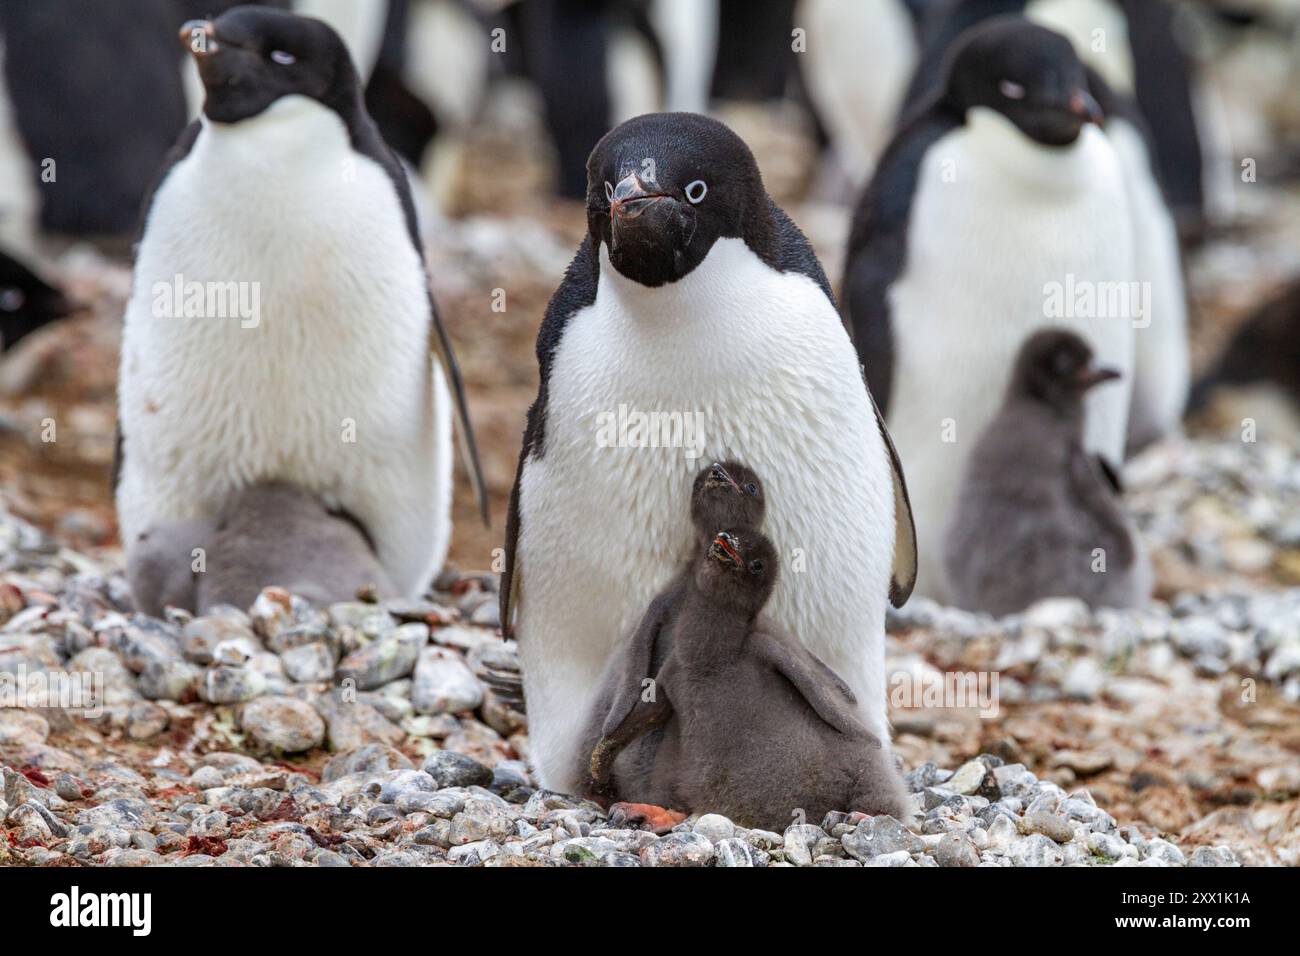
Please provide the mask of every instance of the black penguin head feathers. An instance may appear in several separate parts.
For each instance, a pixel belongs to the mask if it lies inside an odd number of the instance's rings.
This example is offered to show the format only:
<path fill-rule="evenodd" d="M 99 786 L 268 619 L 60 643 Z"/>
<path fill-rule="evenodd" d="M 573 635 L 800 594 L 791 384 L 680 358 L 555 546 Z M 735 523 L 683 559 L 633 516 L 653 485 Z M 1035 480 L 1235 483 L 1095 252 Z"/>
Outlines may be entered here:
<path fill-rule="evenodd" d="M 1092 349 L 1075 333 L 1061 329 L 1047 329 L 1034 333 L 1021 348 L 1011 380 L 1010 390 L 1012 398 L 1026 398 L 1048 406 L 1063 417 L 1081 414 L 1083 395 L 1094 386 L 1120 377 L 1119 373 L 1111 369 L 1094 367 Z"/>
<path fill-rule="evenodd" d="M 347 121 L 360 109 L 361 86 L 346 46 L 334 30 L 322 21 L 256 5 L 231 8 L 214 21 L 188 21 L 180 30 L 180 40 L 195 58 L 206 92 L 204 112 L 213 122 L 233 123 L 256 116 L 283 96 L 300 95 L 314 99 L 339 113 Z"/>
<path fill-rule="evenodd" d="M 736 531 L 719 531 L 706 551 L 698 560 L 695 582 L 700 591 L 714 603 L 729 610 L 752 616 L 759 613 L 770 597 L 778 576 L 779 564 L 775 547 L 768 538 L 752 528 Z"/>
<path fill-rule="evenodd" d="M 1099 106 L 1089 92 L 1086 72 L 1069 41 L 1059 34 L 1014 15 L 994 18 L 970 29 L 957 40 L 948 62 L 944 99 L 949 106 L 964 115 L 974 107 L 986 107 L 1004 115 L 1028 137 L 1047 146 L 1066 146 L 1076 141 L 1085 123 L 1101 123 L 1103 118 Z"/>
<path fill-rule="evenodd" d="M 744 142 L 723 124 L 704 116 L 687 113 L 647 114 L 625 122 L 605 135 L 597 144 L 588 161 L 587 211 L 590 235 L 597 250 L 603 242 L 618 273 L 652 288 L 681 279 L 697 267 L 720 237 L 742 237 L 753 248 L 758 248 L 775 227 L 755 158 Z"/>
<path fill-rule="evenodd" d="M 762 484 L 755 473 L 743 465 L 730 461 L 723 463 L 713 463 L 701 470 L 695 479 L 691 502 L 691 517 L 697 532 L 702 535 L 712 535 L 718 528 L 760 527 L 765 513 L 765 498 Z"/>
<path fill-rule="evenodd" d="M 72 305 L 60 290 L 50 285 L 17 260 L 0 251 L 0 351 L 9 349 L 24 337 L 52 320 L 63 317 L 72 311 Z"/>

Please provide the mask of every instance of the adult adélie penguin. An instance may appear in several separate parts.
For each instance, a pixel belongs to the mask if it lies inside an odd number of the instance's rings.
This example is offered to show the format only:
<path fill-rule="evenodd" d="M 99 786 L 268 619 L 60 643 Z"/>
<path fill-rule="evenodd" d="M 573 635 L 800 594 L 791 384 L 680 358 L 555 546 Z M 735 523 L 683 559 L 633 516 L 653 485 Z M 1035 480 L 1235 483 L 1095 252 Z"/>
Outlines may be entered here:
<path fill-rule="evenodd" d="M 177 522 L 198 526 L 222 513 L 244 489 L 261 482 L 284 482 L 318 496 L 330 514 L 346 516 L 362 530 L 398 595 L 417 596 L 442 564 L 450 539 L 453 407 L 474 481 L 482 487 L 459 372 L 431 294 L 406 176 L 365 110 L 356 70 L 339 35 L 321 21 L 260 7 L 236 7 L 215 20 L 186 23 L 180 37 L 197 60 L 206 93 L 203 113 L 180 138 L 145 208 L 125 326 L 119 391 L 120 433 L 117 505 L 129 566 L 134 547 Z"/>
<path fill-rule="evenodd" d="M 887 414 L 890 429 L 909 474 L 921 565 L 917 592 L 941 601 L 947 597 L 941 538 L 967 455 L 997 409 L 1022 343 L 1036 329 L 1055 324 L 1080 333 L 1103 363 L 1124 375 L 1119 383 L 1086 398 L 1085 446 L 1117 468 L 1123 460 L 1134 356 L 1134 318 L 1109 291 L 1135 293 L 1135 262 L 1125 183 L 1117 153 L 1100 128 L 1101 111 L 1088 91 L 1086 72 L 1066 38 L 1019 17 L 997 17 L 965 33 L 951 52 L 940 88 L 911 114 L 887 150 L 854 215 L 843 286 L 847 317 L 873 393 Z"/>
<path fill-rule="evenodd" d="M 574 790 L 585 716 L 609 655 L 691 554 L 696 538 L 687 507 L 700 462 L 734 460 L 760 470 L 773 501 L 764 527 L 790 566 L 768 608 L 773 618 L 796 633 L 854 689 L 865 726 L 883 740 L 887 735 L 883 649 L 885 601 L 905 602 L 915 577 L 914 536 L 903 474 L 815 255 L 804 236 L 766 193 L 751 151 L 729 128 L 702 115 L 673 113 L 638 116 L 605 135 L 588 159 L 587 234 L 549 306 L 538 339 L 540 391 L 529 415 L 508 519 L 501 621 L 519 639 L 535 764 L 546 787 Z M 667 433 L 611 426 L 633 412 L 650 421 L 683 423 Z M 609 547 L 591 548 L 593 532 Z"/>

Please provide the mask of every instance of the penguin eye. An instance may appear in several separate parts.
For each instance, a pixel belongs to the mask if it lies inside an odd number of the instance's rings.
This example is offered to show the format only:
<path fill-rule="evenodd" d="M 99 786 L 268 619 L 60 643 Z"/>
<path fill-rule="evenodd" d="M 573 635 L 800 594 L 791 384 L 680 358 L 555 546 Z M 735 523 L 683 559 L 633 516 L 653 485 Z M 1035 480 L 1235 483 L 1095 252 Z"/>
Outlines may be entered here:
<path fill-rule="evenodd" d="M 275 49 L 270 54 L 271 60 L 280 65 L 291 65 L 296 62 L 296 58 L 293 54 L 283 50 Z"/>
<path fill-rule="evenodd" d="M 17 311 L 24 303 L 25 297 L 21 289 L 17 287 L 6 287 L 0 291 L 0 311 L 4 311 L 8 312 Z"/>
<path fill-rule="evenodd" d="M 1002 80 L 999 86 L 999 89 L 1003 96 L 1012 100 L 1020 100 L 1024 98 L 1026 94 L 1025 87 L 1011 80 Z"/>
<path fill-rule="evenodd" d="M 758 491 L 756 484 L 752 482 L 745 484 L 745 490 L 750 496 L 757 497 Z"/>
<path fill-rule="evenodd" d="M 692 204 L 699 204 L 705 197 L 708 190 L 707 184 L 702 180 L 695 180 L 687 185 L 685 189 L 685 195 L 688 201 Z"/>
<path fill-rule="evenodd" d="M 762 574 L 765 568 L 764 562 L 760 559 L 755 559 L 749 563 L 748 568 L 751 574 L 757 575 Z"/>
<path fill-rule="evenodd" d="M 605 181 L 604 184 L 606 196 L 608 201 L 612 202 L 614 197 L 614 187 L 609 181 Z"/>

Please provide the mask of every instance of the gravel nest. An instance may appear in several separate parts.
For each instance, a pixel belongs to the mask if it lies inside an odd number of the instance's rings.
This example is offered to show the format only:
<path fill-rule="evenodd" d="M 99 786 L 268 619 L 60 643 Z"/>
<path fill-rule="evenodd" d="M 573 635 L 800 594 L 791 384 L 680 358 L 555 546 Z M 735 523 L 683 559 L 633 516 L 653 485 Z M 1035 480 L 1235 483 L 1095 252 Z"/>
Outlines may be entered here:
<path fill-rule="evenodd" d="M 614 826 L 595 803 L 538 788 L 530 770 L 517 655 L 497 634 L 495 575 L 445 572 L 426 601 L 377 604 L 361 600 L 319 608 L 276 588 L 267 588 L 252 607 L 154 619 L 132 613 L 118 553 L 78 554 L 0 509 L 0 674 L 27 674 L 25 707 L 0 706 L 1 864 L 82 865 L 1162 866 L 1300 863 L 1300 738 L 1300 588 L 1277 587 L 1297 546 L 1295 470 L 1260 463 L 1275 452 L 1228 443 L 1181 443 L 1157 457 L 1134 492 L 1144 529 L 1157 529 L 1155 546 L 1228 588 L 1200 587 L 1136 612 L 1090 611 L 1075 600 L 1049 600 L 1001 621 L 917 600 L 889 616 L 888 674 L 914 677 L 970 670 L 998 673 L 1001 717 L 991 721 L 964 711 L 897 704 L 893 713 L 915 814 L 908 821 L 835 812 L 818 821 L 794 820 L 784 833 L 745 829 L 714 813 L 690 818 L 666 836 Z M 1160 751 L 1171 774 L 1251 777 L 1249 798 L 1209 799 L 1169 822 L 1124 788 L 1132 775 L 1152 775 Z M 95 674 L 96 707 L 82 715 L 43 698 L 31 675 Z M 1239 587 L 1220 562 L 1228 539 L 1259 544 L 1243 575 L 1270 575 L 1265 587 Z M 1178 523 L 1168 519 L 1209 495 L 1236 521 Z M 1216 701 L 1254 687 L 1264 700 L 1245 719 Z M 1227 764 L 1195 764 L 1206 753 L 1223 754 Z M 1179 480 L 1161 477 L 1172 461 Z"/>

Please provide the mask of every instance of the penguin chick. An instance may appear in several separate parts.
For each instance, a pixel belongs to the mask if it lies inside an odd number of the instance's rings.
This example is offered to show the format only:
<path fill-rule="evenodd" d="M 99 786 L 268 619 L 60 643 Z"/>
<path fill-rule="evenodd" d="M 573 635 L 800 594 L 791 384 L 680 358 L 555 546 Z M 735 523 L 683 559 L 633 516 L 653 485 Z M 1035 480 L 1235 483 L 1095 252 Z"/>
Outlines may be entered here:
<path fill-rule="evenodd" d="M 694 562 L 671 625 L 671 650 L 651 685 L 643 686 L 647 673 L 633 669 L 617 675 L 617 700 L 590 758 L 590 789 L 597 793 L 608 788 L 615 758 L 623 747 L 656 727 L 666 727 L 653 767 L 650 792 L 690 812 L 718 812 L 745 826 L 782 830 L 797 810 L 814 820 L 835 809 L 906 816 L 906 796 L 887 749 L 860 721 L 855 697 L 846 683 L 798 640 L 759 617 L 778 579 L 779 559 L 771 541 L 755 529 L 718 532 Z M 625 717 L 620 704 L 628 698 L 636 701 Z M 642 792 L 625 791 L 620 796 L 643 800 Z"/>
<path fill-rule="evenodd" d="M 971 455 L 945 539 L 944 559 L 957 606 L 1000 616 L 1018 611 L 1044 597 L 1075 595 L 1092 606 L 1129 607 L 1142 605 L 1151 595 L 1151 572 L 1145 551 L 1121 503 L 1115 476 L 1083 448 L 1084 397 L 1092 387 L 1119 378 L 1119 373 L 1092 365 L 1093 352 L 1078 335 L 1059 329 L 1047 329 L 1032 335 L 1021 348 L 1002 408 L 979 439 Z"/>
<path fill-rule="evenodd" d="M 197 609 L 197 568 L 201 567 L 199 560 L 207 551 L 217 530 L 217 522 L 204 518 L 177 520 L 156 524 L 139 533 L 126 549 L 126 575 L 138 612 L 159 618 L 167 607 L 174 607 L 193 612 Z"/>
<path fill-rule="evenodd" d="M 317 496 L 293 485 L 276 482 L 253 485 L 232 499 L 212 537 L 204 572 L 196 575 L 196 603 L 200 614 L 221 603 L 248 608 L 265 586 L 278 585 L 319 605 L 355 599 L 359 590 L 371 587 L 383 598 L 398 594 L 377 558 L 372 544 L 352 517 L 329 511 Z"/>
<path fill-rule="evenodd" d="M 628 640 L 610 659 L 601 681 L 600 689 L 590 709 L 575 779 L 585 779 L 590 754 L 615 703 L 616 676 L 630 670 L 652 675 L 659 671 L 670 647 L 667 629 L 671 610 L 679 606 L 687 587 L 693 562 L 709 547 L 718 528 L 761 527 L 765 513 L 765 496 L 762 482 L 752 470 L 734 461 L 709 464 L 697 474 L 693 484 L 690 512 L 697 539 L 696 552 L 649 607 L 633 639 Z M 628 750 L 620 762 L 621 772 L 642 777 L 653 758 L 659 735 L 649 735 Z M 631 710 L 631 698 L 624 700 L 624 714 Z"/>

